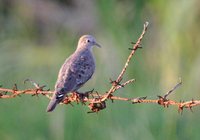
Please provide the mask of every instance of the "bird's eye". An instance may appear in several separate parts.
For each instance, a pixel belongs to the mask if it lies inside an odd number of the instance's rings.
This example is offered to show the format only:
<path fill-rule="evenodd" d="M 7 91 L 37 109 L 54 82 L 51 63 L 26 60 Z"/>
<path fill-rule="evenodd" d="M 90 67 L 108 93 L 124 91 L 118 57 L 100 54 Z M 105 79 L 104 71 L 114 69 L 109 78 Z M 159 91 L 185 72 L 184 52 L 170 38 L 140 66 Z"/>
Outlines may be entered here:
<path fill-rule="evenodd" d="M 89 43 L 90 41 L 88 38 L 87 42 Z"/>

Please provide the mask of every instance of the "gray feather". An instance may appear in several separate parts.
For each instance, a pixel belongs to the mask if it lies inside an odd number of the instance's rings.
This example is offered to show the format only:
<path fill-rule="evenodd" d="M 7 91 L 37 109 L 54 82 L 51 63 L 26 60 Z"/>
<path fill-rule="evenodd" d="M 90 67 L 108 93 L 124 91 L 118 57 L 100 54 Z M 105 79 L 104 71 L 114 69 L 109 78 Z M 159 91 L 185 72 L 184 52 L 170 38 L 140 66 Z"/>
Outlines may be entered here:
<path fill-rule="evenodd" d="M 47 108 L 46 111 L 49 112 L 53 111 L 58 103 L 59 103 L 57 99 L 55 99 L 57 98 L 53 96 L 53 97 L 49 103 Z"/>
<path fill-rule="evenodd" d="M 57 81 L 55 85 L 55 91 L 54 95 L 47 108 L 48 113 L 49 112 L 54 110 L 57 104 L 61 102 L 65 97 L 68 93 L 77 91 L 80 87 L 86 83 L 92 76 L 95 70 L 95 61 L 92 54 L 91 50 L 91 46 L 93 46 L 95 42 L 94 43 L 94 38 L 91 36 L 86 35 L 81 38 L 80 38 L 78 46 L 76 51 L 67 59 L 66 60 L 62 66 L 59 72 Z M 82 41 L 86 41 L 86 39 L 91 39 L 91 42 L 84 42 Z"/>

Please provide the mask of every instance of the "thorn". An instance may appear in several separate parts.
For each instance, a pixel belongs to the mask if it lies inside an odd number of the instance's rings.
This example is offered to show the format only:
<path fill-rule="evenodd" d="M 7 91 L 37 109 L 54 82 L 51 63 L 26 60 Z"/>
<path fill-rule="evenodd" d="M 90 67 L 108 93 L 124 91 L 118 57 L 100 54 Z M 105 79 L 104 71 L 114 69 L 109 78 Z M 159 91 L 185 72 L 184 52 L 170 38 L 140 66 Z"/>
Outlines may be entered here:
<path fill-rule="evenodd" d="M 144 100 L 148 97 L 146 96 L 142 97 L 139 97 L 139 100 Z"/>
<path fill-rule="evenodd" d="M 75 106 L 70 102 L 67 104 L 69 104 L 73 107 Z"/>
<path fill-rule="evenodd" d="M 26 82 L 30 82 L 36 89 L 35 90 L 35 94 L 31 95 L 34 96 L 36 95 L 38 98 L 38 91 L 43 91 L 46 86 L 47 85 L 39 86 L 39 84 L 38 84 L 32 80 L 31 79 L 27 79 L 25 80 L 24 81 L 24 85 Z M 47 91 L 48 91 L 48 90 L 47 89 Z M 43 95 L 44 95 L 44 94 L 43 93 Z"/>
<path fill-rule="evenodd" d="M 129 48 L 127 49 L 131 50 L 135 50 L 137 49 Z"/>
<path fill-rule="evenodd" d="M 35 96 L 39 97 L 38 94 L 39 89 L 36 89 L 34 94 L 32 94 L 32 97 Z"/>
<path fill-rule="evenodd" d="M 144 100 L 148 97 L 146 96 L 142 97 L 139 97 L 132 99 L 132 104 L 141 103 L 143 99 Z"/>
<path fill-rule="evenodd" d="M 39 97 L 37 91 L 35 91 L 37 92 L 31 95 L 32 97 L 35 96 Z"/>
<path fill-rule="evenodd" d="M 24 84 L 27 82 L 29 82 L 34 86 L 39 89 L 40 88 L 39 85 L 40 84 L 38 84 L 32 80 L 30 79 L 26 79 L 25 81 L 24 79 Z"/>
<path fill-rule="evenodd" d="M 110 77 L 109 80 L 111 84 L 117 83 L 116 82 L 116 81 L 111 79 Z"/>
<path fill-rule="evenodd" d="M 127 49 L 132 50 L 143 49 L 141 48 L 143 47 L 139 46 L 135 48 L 129 48 Z"/>
<path fill-rule="evenodd" d="M 169 107 L 169 101 L 168 103 L 169 100 L 163 97 L 158 95 L 157 97 L 160 98 L 158 100 L 158 104 L 164 106 L 165 107 Z"/>
<path fill-rule="evenodd" d="M 82 101 L 81 102 L 82 105 L 86 105 L 86 103 Z"/>
<path fill-rule="evenodd" d="M 23 83 L 26 84 L 27 81 L 29 81 L 29 79 L 25 79 Z"/>
<path fill-rule="evenodd" d="M 12 89 L 13 90 L 13 94 L 17 93 L 15 92 L 18 91 L 17 84 L 15 83 Z"/>
<path fill-rule="evenodd" d="M 192 99 L 192 103 L 190 104 L 195 104 L 195 102 L 193 98 Z"/>
<path fill-rule="evenodd" d="M 13 89 L 15 91 L 17 91 L 18 90 L 17 85 L 15 82 Z"/>
<path fill-rule="evenodd" d="M 41 90 L 43 90 L 44 87 L 45 89 L 46 85 L 44 85 L 38 88 Z"/>
<path fill-rule="evenodd" d="M 169 100 L 159 95 L 157 95 L 158 98 L 164 101 L 168 101 Z"/>
<path fill-rule="evenodd" d="M 184 107 L 180 106 L 178 108 L 178 113 L 182 115 L 183 113 L 183 108 Z"/>
<path fill-rule="evenodd" d="M 40 97 L 37 95 L 39 95 L 38 91 L 43 91 L 43 88 L 47 86 L 45 85 L 42 86 L 35 89 L 35 93 L 31 96 L 35 96 Z M 43 92 L 42 95 L 44 95 Z"/>
<path fill-rule="evenodd" d="M 106 108 L 106 104 L 104 100 L 103 102 L 95 103 L 91 103 L 87 106 L 90 108 L 91 112 L 87 112 L 89 113 L 100 112 L 98 111 L 102 110 Z"/>
<path fill-rule="evenodd" d="M 99 91 L 95 91 L 98 97 L 100 98 L 100 96 L 98 92 Z"/>
<path fill-rule="evenodd" d="M 92 94 L 94 90 L 94 87 L 93 89 L 88 91 L 83 94 L 88 96 L 86 97 L 89 97 L 89 94 Z"/>
<path fill-rule="evenodd" d="M 193 103 L 194 105 L 195 103 L 193 98 L 191 101 L 192 102 L 188 104 L 188 108 L 189 108 L 191 112 L 193 112 L 192 107 Z"/>
<path fill-rule="evenodd" d="M 93 99 L 94 99 L 94 98 L 93 94 L 90 94 Z"/>
<path fill-rule="evenodd" d="M 83 94 L 85 98 L 86 97 L 89 98 L 89 95 L 94 96 L 92 94 L 94 91 L 94 87 L 92 90 L 88 91 Z"/>
<path fill-rule="evenodd" d="M 77 97 L 75 97 L 75 99 L 77 103 L 77 105 L 80 101 L 82 105 L 86 105 L 86 103 L 84 101 L 85 96 L 86 98 L 90 98 L 89 97 L 88 93 L 89 94 L 88 92 L 84 93 L 80 93 L 76 92 L 75 93 Z M 90 91 L 89 90 L 89 92 L 90 92 Z"/>
<path fill-rule="evenodd" d="M 180 100 L 180 103 L 178 107 L 178 113 L 182 115 L 183 114 L 183 110 L 184 106 L 181 104 L 185 102 Z"/>
<path fill-rule="evenodd" d="M 131 42 L 132 45 L 137 44 L 135 42 Z M 141 45 L 141 43 L 138 44 Z"/>
<path fill-rule="evenodd" d="M 193 113 L 192 106 L 189 106 L 189 110 Z"/>
<path fill-rule="evenodd" d="M 92 111 L 90 111 L 86 112 L 89 114 L 90 113 L 96 113 Z"/>
<path fill-rule="evenodd" d="M 117 86 L 119 86 L 124 87 L 124 86 L 120 84 L 120 83 L 122 79 L 122 77 L 119 81 L 119 82 L 115 80 L 112 80 L 111 78 L 109 79 L 111 84 L 116 87 Z"/>
<path fill-rule="evenodd" d="M 91 111 L 86 112 L 89 114 L 91 113 L 95 113 L 98 114 L 98 110 L 97 112 Z"/>

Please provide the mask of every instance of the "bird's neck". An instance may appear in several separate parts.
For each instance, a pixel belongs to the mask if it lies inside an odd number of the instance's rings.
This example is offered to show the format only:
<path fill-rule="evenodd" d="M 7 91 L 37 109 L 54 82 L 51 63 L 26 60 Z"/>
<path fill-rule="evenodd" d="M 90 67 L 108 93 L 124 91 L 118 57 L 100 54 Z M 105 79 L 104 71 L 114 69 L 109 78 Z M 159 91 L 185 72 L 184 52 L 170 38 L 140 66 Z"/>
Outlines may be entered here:
<path fill-rule="evenodd" d="M 92 53 L 92 47 L 90 48 L 78 48 L 77 47 L 76 52 L 82 53 L 81 52 L 85 53 L 83 52 L 87 52 Z"/>

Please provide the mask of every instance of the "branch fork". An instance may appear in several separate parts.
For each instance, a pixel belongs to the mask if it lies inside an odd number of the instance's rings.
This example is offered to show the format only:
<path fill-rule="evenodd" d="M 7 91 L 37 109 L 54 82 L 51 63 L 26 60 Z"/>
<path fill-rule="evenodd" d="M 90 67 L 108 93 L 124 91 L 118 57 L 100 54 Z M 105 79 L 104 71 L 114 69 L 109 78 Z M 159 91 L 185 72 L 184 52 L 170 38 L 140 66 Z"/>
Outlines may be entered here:
<path fill-rule="evenodd" d="M 113 102 L 115 100 L 125 101 L 129 102 L 133 104 L 142 103 L 152 103 L 160 105 L 165 107 L 169 107 L 171 105 L 178 106 L 178 113 L 182 113 L 184 108 L 189 108 L 192 112 L 192 107 L 200 105 L 200 100 L 193 100 L 185 102 L 178 102 L 169 99 L 169 95 L 173 92 L 182 84 L 181 80 L 171 89 L 165 94 L 162 96 L 158 96 L 158 99 L 147 99 L 147 96 L 134 98 L 126 98 L 122 97 L 114 96 L 114 93 L 118 90 L 125 87 L 127 85 L 135 82 L 135 79 L 130 79 L 125 82 L 122 82 L 123 77 L 128 67 L 131 60 L 131 59 L 137 50 L 142 48 L 141 46 L 141 42 L 147 30 L 148 24 L 150 23 L 146 22 L 144 25 L 143 31 L 142 32 L 136 43 L 132 42 L 130 43 L 133 45 L 132 48 L 129 48 L 131 51 L 127 59 L 123 68 L 118 76 L 116 80 L 114 80 L 110 79 L 111 86 L 109 90 L 108 90 L 104 93 L 99 94 L 99 93 L 94 91 L 94 89 L 90 91 L 83 93 L 76 92 L 72 93 L 65 98 L 62 102 L 61 104 L 71 104 L 73 107 L 72 103 L 74 102 L 78 103 L 80 102 L 84 105 L 88 102 L 88 106 L 91 111 L 87 113 L 89 113 L 98 112 L 106 108 L 106 103 L 109 99 Z M 29 94 L 33 96 L 37 95 L 42 95 L 48 98 L 49 99 L 51 99 L 51 95 L 55 92 L 53 91 L 43 89 L 47 86 L 41 86 L 32 80 L 28 79 L 27 78 L 24 82 L 24 83 L 29 82 L 35 87 L 32 89 L 20 90 L 17 88 L 17 84 L 16 83 L 12 89 L 3 88 L 1 84 L 0 85 L 0 98 L 3 99 L 10 98 L 14 98 L 23 94 Z"/>

